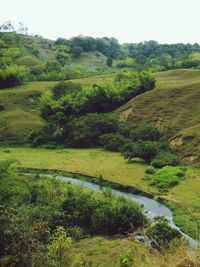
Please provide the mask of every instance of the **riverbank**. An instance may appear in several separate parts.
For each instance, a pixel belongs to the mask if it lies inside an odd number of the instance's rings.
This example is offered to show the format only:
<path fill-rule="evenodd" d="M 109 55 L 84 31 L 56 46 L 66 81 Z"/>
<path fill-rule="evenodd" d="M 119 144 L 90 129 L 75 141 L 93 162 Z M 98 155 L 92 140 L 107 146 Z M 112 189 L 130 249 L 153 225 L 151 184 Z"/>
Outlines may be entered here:
<path fill-rule="evenodd" d="M 109 186 L 117 185 L 119 190 L 129 190 L 129 187 L 135 193 L 148 194 L 149 197 L 156 196 L 162 202 L 172 209 L 174 217 L 174 222 L 185 232 L 194 238 L 197 236 L 197 227 L 200 221 L 200 210 L 199 205 L 200 197 L 199 193 L 200 189 L 200 170 L 188 167 L 186 174 L 185 179 L 176 186 L 164 194 L 158 191 L 156 188 L 149 186 L 147 175 L 144 173 L 147 166 L 140 162 L 129 163 L 118 153 L 109 152 L 101 149 L 44 149 L 22 148 L 8 148 L 0 148 L 0 160 L 7 159 L 18 159 L 21 163 L 20 167 L 47 170 L 56 170 L 59 172 L 69 173 L 80 176 L 80 172 L 86 178 L 91 179 L 95 179 L 95 183 L 101 177 L 102 182 Z"/>

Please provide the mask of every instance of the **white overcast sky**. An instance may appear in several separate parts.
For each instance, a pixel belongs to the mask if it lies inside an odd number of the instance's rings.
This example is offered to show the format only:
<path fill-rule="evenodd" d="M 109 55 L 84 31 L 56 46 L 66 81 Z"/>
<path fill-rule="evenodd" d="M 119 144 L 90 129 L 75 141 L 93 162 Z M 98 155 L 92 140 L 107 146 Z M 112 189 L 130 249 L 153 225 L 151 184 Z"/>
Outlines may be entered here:
<path fill-rule="evenodd" d="M 0 24 L 6 21 L 11 20 L 14 24 L 22 20 L 29 27 L 29 33 L 38 34 L 51 39 L 55 39 L 59 37 L 69 38 L 81 34 L 96 37 L 116 37 L 120 43 L 129 42 L 138 42 L 142 41 L 155 40 L 161 43 L 176 43 L 180 42 L 187 43 L 200 43 L 200 0 L 0 0 Z"/>

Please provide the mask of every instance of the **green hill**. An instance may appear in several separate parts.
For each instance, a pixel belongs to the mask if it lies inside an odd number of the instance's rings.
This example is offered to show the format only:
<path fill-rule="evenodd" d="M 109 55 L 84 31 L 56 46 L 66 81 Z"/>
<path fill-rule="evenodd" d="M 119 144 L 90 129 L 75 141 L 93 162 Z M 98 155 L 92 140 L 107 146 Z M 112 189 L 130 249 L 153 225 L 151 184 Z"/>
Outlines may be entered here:
<path fill-rule="evenodd" d="M 26 144 L 30 134 L 32 131 L 40 128 L 44 125 L 44 121 L 40 118 L 40 98 L 43 93 L 47 91 L 52 89 L 56 82 L 28 82 L 13 88 L 3 89 L 0 90 L 0 145 L 13 145 Z M 73 82 L 81 83 L 83 85 L 87 85 L 96 83 L 100 83 L 106 80 L 112 79 L 113 74 L 108 74 L 110 75 L 92 76 L 94 77 L 73 80 Z"/>
<path fill-rule="evenodd" d="M 154 124 L 162 130 L 171 140 L 170 146 L 179 153 L 182 158 L 190 162 L 196 163 L 200 161 L 199 153 L 200 151 L 199 139 L 200 135 L 200 118 L 198 115 L 200 107 L 200 70 L 172 70 L 157 74 L 157 84 L 155 89 L 144 94 L 138 96 L 127 103 L 118 110 L 119 120 L 129 122 L 134 127 L 145 122 Z"/>

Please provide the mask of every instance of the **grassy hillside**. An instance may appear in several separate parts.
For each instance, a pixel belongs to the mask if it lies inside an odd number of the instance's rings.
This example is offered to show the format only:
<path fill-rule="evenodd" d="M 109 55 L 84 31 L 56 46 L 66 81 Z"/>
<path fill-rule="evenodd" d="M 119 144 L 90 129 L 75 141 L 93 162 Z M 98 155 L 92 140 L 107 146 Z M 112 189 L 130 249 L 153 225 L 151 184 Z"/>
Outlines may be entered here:
<path fill-rule="evenodd" d="M 183 158 L 191 162 L 199 162 L 200 158 L 198 156 L 200 151 L 199 138 L 199 128 L 200 118 L 198 115 L 200 107 L 200 70 L 174 70 L 157 74 L 157 85 L 155 89 L 139 96 L 131 100 L 118 110 L 119 118 L 122 121 L 128 121 L 133 126 L 138 125 L 142 122 L 150 122 L 157 126 L 171 138 L 171 145 L 181 156 Z"/>
<path fill-rule="evenodd" d="M 25 144 L 31 132 L 35 129 L 39 129 L 45 122 L 40 118 L 40 98 L 43 93 L 51 89 L 57 82 L 29 82 L 13 88 L 4 89 L 0 90 L 0 106 L 2 107 L 0 110 L 0 145 L 8 145 Z M 84 85 L 96 83 L 100 83 L 106 80 L 112 79 L 113 74 L 108 75 L 94 76 L 90 78 L 78 79 L 73 81 Z"/>
<path fill-rule="evenodd" d="M 1 31 L 0 36 L 9 46 L 17 47 L 20 52 L 20 57 L 16 59 L 16 64 L 25 66 L 33 70 L 38 70 L 44 68 L 46 62 L 52 60 L 56 59 L 57 52 L 55 44 L 55 41 L 43 38 L 44 37 L 9 33 L 2 33 Z M 107 68 L 106 61 L 106 56 L 101 53 L 102 52 L 96 51 L 91 52 L 83 52 L 79 58 L 72 57 L 68 63 L 72 68 L 77 67 L 86 71 L 95 71 L 95 70 Z"/>

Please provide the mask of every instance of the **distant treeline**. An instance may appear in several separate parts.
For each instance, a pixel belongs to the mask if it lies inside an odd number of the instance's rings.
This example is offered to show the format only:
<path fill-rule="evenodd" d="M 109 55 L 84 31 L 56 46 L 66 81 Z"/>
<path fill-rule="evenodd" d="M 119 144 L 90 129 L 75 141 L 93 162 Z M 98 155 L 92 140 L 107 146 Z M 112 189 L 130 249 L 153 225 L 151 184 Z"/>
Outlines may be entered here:
<path fill-rule="evenodd" d="M 155 41 L 141 42 L 142 43 L 119 44 L 117 39 L 105 37 L 101 38 L 96 38 L 83 36 L 79 36 L 69 39 L 59 38 L 54 42 L 38 36 L 31 36 L 9 32 L 0 32 L 0 88 L 2 88 L 14 86 L 25 80 L 29 81 L 42 80 L 49 80 L 53 81 L 66 80 L 119 71 L 119 69 L 130 69 L 136 71 L 146 70 L 157 71 L 161 71 L 180 68 L 200 68 L 200 48 L 199 44 L 160 44 Z M 81 55 L 92 52 L 92 55 L 88 54 L 87 59 L 88 63 L 92 60 L 92 56 L 101 61 L 104 57 L 104 62 L 102 66 L 98 68 L 94 66 L 91 70 L 86 69 Z"/>

